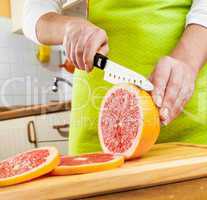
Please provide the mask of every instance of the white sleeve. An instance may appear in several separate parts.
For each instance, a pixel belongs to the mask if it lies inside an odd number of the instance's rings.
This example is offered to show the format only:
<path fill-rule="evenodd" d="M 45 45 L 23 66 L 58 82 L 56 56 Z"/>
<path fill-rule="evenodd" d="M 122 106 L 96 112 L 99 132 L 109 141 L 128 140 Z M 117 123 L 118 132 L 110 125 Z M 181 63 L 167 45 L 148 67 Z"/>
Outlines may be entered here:
<path fill-rule="evenodd" d="M 61 13 L 61 12 L 63 5 L 66 1 L 67 0 L 26 0 L 25 4 L 24 5 L 23 18 L 23 22 L 22 27 L 23 25 L 23 31 L 26 37 L 27 37 L 36 43 L 40 44 L 40 43 L 37 39 L 36 30 L 36 26 L 37 22 L 41 16 L 45 14 L 50 12 Z"/>
<path fill-rule="evenodd" d="M 193 0 L 193 3 L 190 11 L 187 17 L 186 24 L 186 25 L 193 24 L 198 24 L 202 26 L 207 27 L 207 0 Z"/>

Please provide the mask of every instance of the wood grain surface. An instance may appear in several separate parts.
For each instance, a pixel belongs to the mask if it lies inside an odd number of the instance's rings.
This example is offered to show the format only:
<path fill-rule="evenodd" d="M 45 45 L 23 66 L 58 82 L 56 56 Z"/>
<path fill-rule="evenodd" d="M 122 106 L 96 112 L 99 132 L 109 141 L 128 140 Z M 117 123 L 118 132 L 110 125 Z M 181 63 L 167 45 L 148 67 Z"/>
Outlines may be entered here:
<path fill-rule="evenodd" d="M 135 189 L 145 188 L 158 185 L 195 179 L 201 177 L 207 177 L 207 146 L 202 146 L 174 143 L 164 144 L 156 144 L 151 151 L 142 158 L 127 162 L 124 166 L 118 169 L 90 174 L 59 177 L 48 177 L 40 178 L 30 182 L 4 188 L 0 188 L 0 199 L 31 199 L 29 200 L 38 199 L 38 200 L 45 199 L 73 199 L 103 194 L 108 194 L 113 192 L 117 192 Z"/>
<path fill-rule="evenodd" d="M 207 178 L 198 178 L 200 179 L 195 179 L 187 181 L 177 182 L 179 183 L 173 183 L 162 185 L 155 186 L 146 188 L 128 191 L 98 196 L 94 197 L 84 198 L 84 200 L 206 200 L 207 198 Z"/>

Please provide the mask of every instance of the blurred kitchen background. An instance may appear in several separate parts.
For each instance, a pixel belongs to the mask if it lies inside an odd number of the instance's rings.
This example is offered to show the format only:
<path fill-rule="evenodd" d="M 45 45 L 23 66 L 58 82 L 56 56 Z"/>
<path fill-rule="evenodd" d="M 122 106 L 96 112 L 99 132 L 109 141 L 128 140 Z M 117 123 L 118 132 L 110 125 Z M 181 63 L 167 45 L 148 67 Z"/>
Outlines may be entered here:
<path fill-rule="evenodd" d="M 0 138 L 1 142 L 0 149 L 0 159 L 2 159 L 19 152 L 32 148 L 51 145 L 58 147 L 62 154 L 67 153 L 68 147 L 68 135 L 72 87 L 63 81 L 55 82 L 54 77 L 63 78 L 72 84 L 72 73 L 66 71 L 62 66 L 66 60 L 64 53 L 61 47 L 43 47 L 33 43 L 24 37 L 21 26 L 22 20 L 23 7 L 25 0 L 0 0 Z M 70 12 L 71 15 L 86 17 L 86 6 L 85 1 L 74 0 L 70 0 L 65 3 L 63 12 Z M 55 92 L 51 89 L 58 85 L 58 90 Z"/>

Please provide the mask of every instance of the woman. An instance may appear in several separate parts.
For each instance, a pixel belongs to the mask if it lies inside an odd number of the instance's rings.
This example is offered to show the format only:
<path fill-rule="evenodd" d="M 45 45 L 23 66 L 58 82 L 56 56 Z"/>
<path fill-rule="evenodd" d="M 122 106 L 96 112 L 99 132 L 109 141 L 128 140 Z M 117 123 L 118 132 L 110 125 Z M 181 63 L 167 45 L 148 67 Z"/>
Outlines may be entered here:
<path fill-rule="evenodd" d="M 88 5 L 88 20 L 74 17 L 61 15 L 61 9 L 64 1 L 58 0 L 27 0 L 25 7 L 24 22 L 24 31 L 26 36 L 37 42 L 49 45 L 63 45 L 67 51 L 69 60 L 77 67 L 74 76 L 74 81 L 70 127 L 69 150 L 71 154 L 76 154 L 100 150 L 100 147 L 97 135 L 97 121 L 99 108 L 101 100 L 107 90 L 111 85 L 103 80 L 103 72 L 97 69 L 93 69 L 92 65 L 94 56 L 96 52 L 106 55 L 109 51 L 109 57 L 113 60 L 121 64 L 150 78 L 155 86 L 152 96 L 155 103 L 159 107 L 161 121 L 164 126 L 161 131 L 159 142 L 179 141 L 186 142 L 207 144 L 207 88 L 206 90 L 207 82 L 206 77 L 207 73 L 207 69 L 203 66 L 207 58 L 207 7 L 206 0 L 194 0 L 193 5 L 191 0 L 167 0 L 163 1 L 157 0 L 89 0 Z M 186 18 L 188 23 L 185 28 Z"/>

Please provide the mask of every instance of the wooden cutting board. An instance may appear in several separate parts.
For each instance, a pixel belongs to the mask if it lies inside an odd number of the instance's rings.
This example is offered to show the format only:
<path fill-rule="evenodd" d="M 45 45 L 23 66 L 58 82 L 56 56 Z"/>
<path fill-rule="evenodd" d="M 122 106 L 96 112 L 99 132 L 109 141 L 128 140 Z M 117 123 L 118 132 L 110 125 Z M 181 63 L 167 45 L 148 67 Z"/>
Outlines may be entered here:
<path fill-rule="evenodd" d="M 101 172 L 82 175 L 78 175 L 59 177 L 43 177 L 30 182 L 13 186 L 2 188 L 0 188 L 0 199 L 4 200 L 23 199 L 28 199 L 32 200 L 35 199 L 39 200 L 44 199 L 71 199 L 97 195 L 140 188 L 175 182 L 207 176 L 207 146 L 192 145 L 177 143 L 170 143 L 168 144 L 163 144 L 155 145 L 150 152 L 140 159 L 127 162 L 123 167 L 113 170 Z"/>

